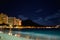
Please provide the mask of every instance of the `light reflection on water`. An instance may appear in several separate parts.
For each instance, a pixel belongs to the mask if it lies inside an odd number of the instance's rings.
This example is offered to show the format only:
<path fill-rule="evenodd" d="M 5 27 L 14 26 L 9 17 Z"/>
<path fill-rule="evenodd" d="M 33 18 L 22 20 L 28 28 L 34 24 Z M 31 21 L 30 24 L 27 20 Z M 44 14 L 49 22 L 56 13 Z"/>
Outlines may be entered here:
<path fill-rule="evenodd" d="M 59 38 L 55 37 L 46 37 L 40 36 L 42 37 L 38 36 L 33 36 L 32 34 L 32 36 L 24 34 L 20 34 L 21 36 L 19 37 L 23 37 L 27 39 L 39 40 L 60 40 Z"/>
<path fill-rule="evenodd" d="M 19 35 L 16 37 L 21 37 L 25 38 L 29 40 L 29 39 L 36 40 L 60 40 L 60 36 L 51 35 L 43 34 L 38 34 L 34 33 L 22 32 L 13 31 L 12 33 L 15 35 L 15 34 Z"/>
<path fill-rule="evenodd" d="M 25 32 L 17 32 L 15 33 L 20 33 L 20 37 L 23 37 L 27 39 L 38 40 L 60 40 L 59 36 L 52 35 L 42 34 L 31 33 Z"/>

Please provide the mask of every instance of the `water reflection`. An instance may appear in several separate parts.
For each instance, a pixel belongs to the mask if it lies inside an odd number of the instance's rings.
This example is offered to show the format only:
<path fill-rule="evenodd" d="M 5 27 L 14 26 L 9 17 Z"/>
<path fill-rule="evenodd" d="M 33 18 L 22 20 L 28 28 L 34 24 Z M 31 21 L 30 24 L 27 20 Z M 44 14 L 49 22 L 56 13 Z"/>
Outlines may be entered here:
<path fill-rule="evenodd" d="M 29 40 L 29 39 L 36 40 L 60 40 L 59 38 L 53 37 L 55 38 L 49 37 L 44 37 L 36 36 L 24 34 L 18 34 L 17 37 L 23 37 Z"/>
<path fill-rule="evenodd" d="M 41 34 L 37 35 L 39 34 L 36 35 L 32 33 L 31 34 L 27 33 L 23 33 L 17 32 L 13 32 L 14 36 L 18 37 L 22 37 L 27 39 L 27 40 L 31 39 L 32 40 L 60 40 L 60 38 L 56 36 L 52 36 L 46 35 L 39 35 Z"/>
<path fill-rule="evenodd" d="M 19 33 L 14 35 L 17 37 L 20 37 L 21 35 Z"/>

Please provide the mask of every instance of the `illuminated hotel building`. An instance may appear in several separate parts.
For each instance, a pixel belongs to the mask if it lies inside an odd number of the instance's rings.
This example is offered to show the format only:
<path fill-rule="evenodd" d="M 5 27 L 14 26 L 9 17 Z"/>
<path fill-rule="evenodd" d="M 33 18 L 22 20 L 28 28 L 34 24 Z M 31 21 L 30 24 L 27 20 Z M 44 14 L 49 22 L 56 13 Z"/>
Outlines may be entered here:
<path fill-rule="evenodd" d="M 21 20 L 20 19 L 16 19 L 16 25 L 21 25 Z"/>
<path fill-rule="evenodd" d="M 14 22 L 13 20 L 13 25 L 16 25 L 16 17 L 13 18 Z"/>
<path fill-rule="evenodd" d="M 0 24 L 5 23 L 3 24 L 8 24 L 8 16 L 6 14 L 2 13 L 0 13 Z"/>
<path fill-rule="evenodd" d="M 17 17 L 9 17 L 8 20 L 8 24 L 13 25 L 21 25 L 21 20 L 16 18 Z"/>
<path fill-rule="evenodd" d="M 17 19 L 16 17 L 9 17 L 5 14 L 4 13 L 0 13 L 0 24 L 4 24 L 2 23 L 6 24 L 10 24 L 8 25 L 13 27 L 13 25 L 18 25 L 16 26 L 21 25 L 21 19 Z"/>
<path fill-rule="evenodd" d="M 8 17 L 8 23 L 9 25 L 13 25 L 14 23 L 14 17 Z"/>

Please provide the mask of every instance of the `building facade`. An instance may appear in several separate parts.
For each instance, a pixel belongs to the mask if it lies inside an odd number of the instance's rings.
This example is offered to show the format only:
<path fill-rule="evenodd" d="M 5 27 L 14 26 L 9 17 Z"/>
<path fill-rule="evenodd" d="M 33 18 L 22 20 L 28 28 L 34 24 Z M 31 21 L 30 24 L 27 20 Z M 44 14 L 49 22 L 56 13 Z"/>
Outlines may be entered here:
<path fill-rule="evenodd" d="M 13 25 L 14 23 L 14 17 L 8 17 L 8 23 L 9 25 Z"/>
<path fill-rule="evenodd" d="M 16 25 L 21 25 L 21 20 L 20 19 L 16 19 Z"/>
<path fill-rule="evenodd" d="M 21 25 L 21 20 L 16 18 L 17 17 L 9 17 L 8 20 L 8 24 L 13 25 Z"/>
<path fill-rule="evenodd" d="M 8 27 L 13 27 L 13 25 L 17 25 L 17 26 L 21 25 L 21 21 L 22 23 L 21 19 L 17 19 L 16 17 L 7 17 L 9 16 L 3 13 L 0 13 L 0 24 L 4 24 L 2 23 L 7 24 L 10 26 Z"/>
<path fill-rule="evenodd" d="M 0 24 L 5 23 L 3 24 L 8 24 L 8 16 L 6 14 L 2 13 L 0 13 Z"/>

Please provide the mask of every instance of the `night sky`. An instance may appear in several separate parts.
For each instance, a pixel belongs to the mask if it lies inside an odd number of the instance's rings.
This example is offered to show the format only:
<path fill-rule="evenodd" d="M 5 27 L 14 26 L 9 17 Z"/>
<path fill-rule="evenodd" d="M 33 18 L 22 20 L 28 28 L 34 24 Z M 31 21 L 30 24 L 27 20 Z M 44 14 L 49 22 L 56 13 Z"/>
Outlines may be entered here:
<path fill-rule="evenodd" d="M 23 20 L 30 19 L 39 24 L 44 25 L 55 25 L 60 24 L 60 1 L 56 0 L 11 0 L 13 1 L 9 0 L 1 0 L 3 1 L 0 0 L 0 12 L 3 12 L 10 16 L 16 16 L 17 18 L 21 18 Z"/>

